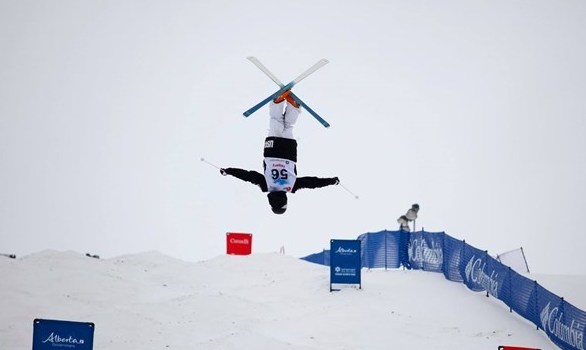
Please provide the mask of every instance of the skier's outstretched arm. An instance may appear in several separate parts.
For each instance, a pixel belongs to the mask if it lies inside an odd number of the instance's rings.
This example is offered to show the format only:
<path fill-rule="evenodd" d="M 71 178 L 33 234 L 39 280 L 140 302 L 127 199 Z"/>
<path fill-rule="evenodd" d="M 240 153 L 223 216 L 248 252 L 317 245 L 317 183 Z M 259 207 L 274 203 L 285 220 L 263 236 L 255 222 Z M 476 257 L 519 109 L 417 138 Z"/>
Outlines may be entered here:
<path fill-rule="evenodd" d="M 338 177 L 327 178 L 311 177 L 298 177 L 292 190 L 294 192 L 299 189 L 307 188 L 308 189 L 312 189 L 319 188 L 331 185 L 338 185 L 340 181 L 339 181 Z"/>
<path fill-rule="evenodd" d="M 236 168 L 221 168 L 220 173 L 225 176 L 230 175 L 242 180 L 256 185 L 260 187 L 263 192 L 267 192 L 267 187 L 265 179 L 263 175 L 255 171 L 251 170 L 247 170 Z"/>

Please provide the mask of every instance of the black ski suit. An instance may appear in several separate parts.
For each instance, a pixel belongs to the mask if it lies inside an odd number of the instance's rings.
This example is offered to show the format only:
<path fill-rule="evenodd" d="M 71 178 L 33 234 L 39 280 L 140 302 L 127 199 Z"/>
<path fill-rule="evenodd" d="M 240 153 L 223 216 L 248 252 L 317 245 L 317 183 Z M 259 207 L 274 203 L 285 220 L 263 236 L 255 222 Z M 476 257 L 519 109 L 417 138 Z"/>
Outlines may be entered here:
<path fill-rule="evenodd" d="M 283 159 L 297 163 L 297 141 L 294 139 L 270 136 L 265 139 L 264 158 L 276 158 Z M 245 170 L 237 168 L 224 168 L 225 173 L 242 180 L 259 186 L 262 192 L 269 192 L 266 176 L 254 170 Z M 294 193 L 300 189 L 306 188 L 310 189 L 319 188 L 331 185 L 335 185 L 339 183 L 338 177 L 326 178 L 322 178 L 309 176 L 307 177 L 296 177 L 296 181 L 289 192 Z M 263 168 L 266 168 L 266 162 L 263 160 Z M 295 174 L 297 174 L 296 165 L 295 167 Z"/>

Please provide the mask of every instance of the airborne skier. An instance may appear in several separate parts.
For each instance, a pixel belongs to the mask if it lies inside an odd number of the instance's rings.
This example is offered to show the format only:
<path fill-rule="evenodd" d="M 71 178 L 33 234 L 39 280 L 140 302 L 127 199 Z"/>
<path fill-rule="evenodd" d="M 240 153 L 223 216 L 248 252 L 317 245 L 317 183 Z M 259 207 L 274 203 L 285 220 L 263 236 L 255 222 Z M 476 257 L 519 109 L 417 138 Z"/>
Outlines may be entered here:
<path fill-rule="evenodd" d="M 327 178 L 311 177 L 298 177 L 296 165 L 297 161 L 297 142 L 293 136 L 292 129 L 301 111 L 297 102 L 290 95 L 289 89 L 270 102 L 269 109 L 270 119 L 268 136 L 265 140 L 263 165 L 264 175 L 253 170 L 245 170 L 237 168 L 220 168 L 221 175 L 230 175 L 259 186 L 262 192 L 268 192 L 267 196 L 272 210 L 276 214 L 283 214 L 287 208 L 287 192 L 294 193 L 298 190 L 304 188 L 310 189 L 324 187 L 330 185 L 339 185 L 338 177 Z"/>

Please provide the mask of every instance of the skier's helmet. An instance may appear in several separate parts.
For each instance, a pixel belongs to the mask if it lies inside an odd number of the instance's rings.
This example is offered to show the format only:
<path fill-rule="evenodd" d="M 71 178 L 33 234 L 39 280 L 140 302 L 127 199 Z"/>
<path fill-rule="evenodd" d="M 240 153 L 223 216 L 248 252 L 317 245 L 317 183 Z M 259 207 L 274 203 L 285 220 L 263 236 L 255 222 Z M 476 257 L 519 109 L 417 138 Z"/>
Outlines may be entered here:
<path fill-rule="evenodd" d="M 286 192 L 282 191 L 275 191 L 277 192 L 272 192 L 268 193 L 268 197 L 269 203 L 274 214 L 284 214 L 287 208 L 287 197 Z"/>

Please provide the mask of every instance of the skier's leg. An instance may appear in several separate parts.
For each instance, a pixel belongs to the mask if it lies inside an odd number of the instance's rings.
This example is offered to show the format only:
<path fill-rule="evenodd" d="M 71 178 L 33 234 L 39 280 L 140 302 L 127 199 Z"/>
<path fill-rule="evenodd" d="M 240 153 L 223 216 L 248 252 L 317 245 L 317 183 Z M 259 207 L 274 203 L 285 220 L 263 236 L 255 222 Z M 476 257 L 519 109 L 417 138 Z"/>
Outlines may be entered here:
<path fill-rule="evenodd" d="M 269 132 L 268 136 L 283 137 L 285 127 L 285 123 L 283 115 L 283 103 L 276 103 L 272 100 L 269 104 L 269 111 L 270 117 L 269 128 Z"/>
<path fill-rule="evenodd" d="M 284 121 L 283 137 L 285 138 L 294 139 L 293 132 L 293 127 L 296 122 L 301 111 L 300 108 L 296 108 L 289 102 L 285 108 Z"/>

